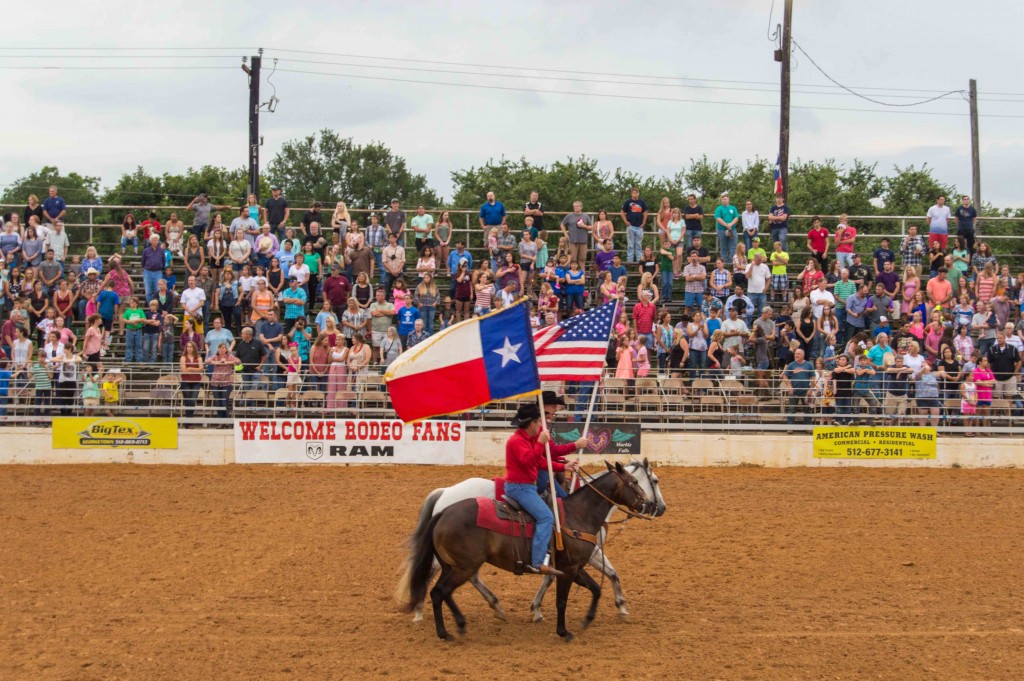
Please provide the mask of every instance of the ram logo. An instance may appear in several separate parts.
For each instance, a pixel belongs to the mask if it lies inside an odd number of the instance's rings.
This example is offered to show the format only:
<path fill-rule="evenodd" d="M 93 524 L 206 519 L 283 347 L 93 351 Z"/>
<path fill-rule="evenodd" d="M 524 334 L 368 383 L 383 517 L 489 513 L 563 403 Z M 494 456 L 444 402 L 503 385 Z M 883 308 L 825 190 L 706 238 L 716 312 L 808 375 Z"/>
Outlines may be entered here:
<path fill-rule="evenodd" d="M 306 456 L 311 460 L 318 460 L 323 456 L 324 450 L 323 442 L 306 442 Z"/>

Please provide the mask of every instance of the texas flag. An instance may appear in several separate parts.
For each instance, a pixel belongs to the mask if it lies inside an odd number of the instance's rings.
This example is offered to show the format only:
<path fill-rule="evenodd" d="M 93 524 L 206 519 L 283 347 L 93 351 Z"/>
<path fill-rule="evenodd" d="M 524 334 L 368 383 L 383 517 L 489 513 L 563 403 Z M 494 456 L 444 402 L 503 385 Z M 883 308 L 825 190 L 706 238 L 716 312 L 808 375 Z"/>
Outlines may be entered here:
<path fill-rule="evenodd" d="M 540 390 L 540 382 L 534 350 L 527 298 L 511 306 L 489 314 L 463 321 L 436 334 L 400 355 L 389 367 L 385 375 L 386 386 L 397 415 L 406 422 L 469 410 L 495 400 L 510 399 L 537 394 Z"/>
<path fill-rule="evenodd" d="M 781 154 L 777 159 L 774 170 L 774 194 L 779 195 L 783 194 L 783 184 L 781 172 Z"/>

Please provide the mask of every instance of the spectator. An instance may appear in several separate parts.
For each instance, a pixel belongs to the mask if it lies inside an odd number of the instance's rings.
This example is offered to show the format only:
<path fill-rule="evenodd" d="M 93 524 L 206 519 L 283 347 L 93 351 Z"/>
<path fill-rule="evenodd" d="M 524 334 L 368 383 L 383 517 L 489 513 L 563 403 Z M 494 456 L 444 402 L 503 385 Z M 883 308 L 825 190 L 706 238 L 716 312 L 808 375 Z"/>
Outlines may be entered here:
<path fill-rule="evenodd" d="M 758 235 L 760 224 L 760 217 L 758 212 L 754 209 L 752 200 L 745 201 L 745 208 L 741 216 L 741 222 L 743 233 L 743 237 L 748 254 L 752 247 L 753 241 Z"/>
<path fill-rule="evenodd" d="M 424 322 L 425 331 L 427 335 L 432 335 L 435 327 L 435 322 L 436 310 L 440 301 L 440 296 L 432 274 L 426 273 L 415 291 L 414 302 Z"/>
<path fill-rule="evenodd" d="M 35 227 L 30 225 L 26 228 L 24 237 L 21 243 L 21 259 L 23 267 L 37 267 L 42 260 L 45 249 L 44 239 L 38 233 Z"/>
<path fill-rule="evenodd" d="M 195 414 L 195 408 L 198 392 L 203 378 L 202 361 L 198 353 L 197 345 L 189 340 L 184 346 L 182 355 L 179 362 L 180 366 L 180 383 L 183 399 L 184 415 L 188 418 L 192 418 Z"/>
<path fill-rule="evenodd" d="M 204 193 L 199 193 L 188 205 L 185 209 L 193 211 L 193 223 L 191 229 L 192 234 L 198 239 L 202 239 L 210 223 L 211 213 L 216 207 L 209 202 L 208 196 Z M 170 238 L 170 230 L 168 233 Z"/>
<path fill-rule="evenodd" d="M 890 247 L 890 240 L 884 236 L 880 241 L 880 246 L 873 251 L 874 271 L 876 277 L 885 270 L 885 264 L 888 262 L 893 264 L 893 270 L 895 270 L 895 255 Z"/>
<path fill-rule="evenodd" d="M 853 255 L 857 232 L 856 228 L 849 225 L 847 215 L 845 214 L 839 216 L 839 222 L 835 234 L 835 249 L 836 257 L 841 267 L 851 268 L 853 264 Z"/>
<path fill-rule="evenodd" d="M 939 196 L 936 201 L 936 204 L 929 208 L 926 215 L 926 222 L 929 228 L 929 241 L 938 241 L 942 250 L 946 250 L 948 237 L 948 223 L 952 216 L 949 207 L 945 205 L 945 196 Z"/>
<path fill-rule="evenodd" d="M 707 273 L 703 265 L 699 264 L 698 259 L 698 251 L 692 249 L 689 256 L 689 261 L 683 271 L 683 277 L 685 281 L 685 286 L 684 305 L 692 309 L 700 306 L 706 286 Z"/>
<path fill-rule="evenodd" d="M 159 235 L 151 234 L 148 242 L 142 250 L 141 264 L 143 271 L 143 279 L 145 300 L 147 304 L 155 296 L 158 282 L 165 265 L 165 252 L 160 243 Z"/>
<path fill-rule="evenodd" d="M 663 244 L 659 249 L 658 257 L 656 261 L 655 271 L 660 272 L 661 282 L 661 287 L 660 296 L 664 304 L 671 302 L 674 283 L 673 262 L 674 254 L 669 248 L 667 244 Z"/>
<path fill-rule="evenodd" d="M 350 215 L 346 204 L 342 201 L 337 201 L 335 209 L 332 214 L 331 223 L 331 227 L 336 231 L 339 236 L 345 234 L 353 220 Z"/>
<path fill-rule="evenodd" d="M 125 353 L 125 363 L 144 362 L 143 347 L 143 337 L 142 330 L 144 325 L 143 321 L 146 315 L 144 310 L 139 305 L 136 296 L 130 296 L 122 317 L 124 323 L 126 348 Z"/>
<path fill-rule="evenodd" d="M 915 398 L 918 414 L 923 418 L 919 419 L 918 425 L 923 427 L 927 425 L 938 427 L 940 410 L 942 406 L 939 391 L 938 380 L 932 370 L 931 365 L 926 362 L 914 373 Z"/>
<path fill-rule="evenodd" d="M 1007 343 L 1006 332 L 1000 328 L 995 335 L 995 344 L 988 348 L 985 355 L 994 375 L 993 398 L 1011 400 L 1016 399 L 1017 380 L 1022 364 L 1022 357 L 1016 347 Z"/>
<path fill-rule="evenodd" d="M 304 212 L 301 222 L 305 232 L 309 233 L 311 225 L 315 222 L 319 224 L 323 222 L 323 217 L 321 212 L 322 204 L 318 201 L 314 201 L 310 209 Z"/>
<path fill-rule="evenodd" d="M 535 233 L 534 237 L 536 240 L 536 234 L 544 230 L 543 222 L 545 213 L 544 214 L 543 206 L 539 199 L 539 193 L 535 190 L 531 192 L 529 201 L 524 205 L 524 218 L 531 218 L 532 222 L 532 229 Z"/>
<path fill-rule="evenodd" d="M 648 215 L 648 207 L 645 201 L 640 198 L 639 188 L 633 187 L 630 193 L 630 199 L 624 202 L 620 214 L 623 221 L 626 225 L 627 247 L 626 262 L 639 262 L 643 253 L 643 247 L 644 229 Z"/>
<path fill-rule="evenodd" d="M 143 361 L 150 363 L 155 363 L 157 358 L 162 320 L 163 314 L 160 310 L 158 301 L 154 299 L 149 302 L 145 311 L 145 315 L 142 321 L 142 351 Z"/>
<path fill-rule="evenodd" d="M 176 330 L 175 329 L 176 317 L 168 312 L 162 310 L 162 321 L 160 329 L 160 337 L 158 343 L 158 349 L 163 363 L 168 364 L 173 363 Z"/>
<path fill-rule="evenodd" d="M 866 311 L 867 315 L 865 319 L 865 329 L 870 330 L 874 336 L 877 332 L 879 327 L 882 323 L 881 319 L 892 314 L 893 300 L 887 295 L 884 284 L 878 282 L 875 287 L 875 294 L 869 297 Z"/>
<path fill-rule="evenodd" d="M 430 334 L 425 329 L 423 319 L 417 319 L 414 323 L 413 331 L 408 335 L 407 340 L 406 349 L 412 348 L 428 338 Z"/>
<path fill-rule="evenodd" d="M 380 351 L 381 357 L 380 362 L 383 369 L 386 369 L 403 351 L 403 343 L 394 326 L 389 326 L 381 342 Z"/>
<path fill-rule="evenodd" d="M 61 264 L 63 274 L 63 264 L 66 258 L 71 245 L 68 237 L 65 231 L 65 224 L 63 220 L 57 220 L 54 224 L 54 228 L 46 234 L 44 241 L 44 248 L 54 251 L 54 259 Z"/>
<path fill-rule="evenodd" d="M 59 220 L 63 220 L 66 215 L 66 201 L 58 195 L 58 191 L 56 185 L 51 185 L 48 190 L 48 198 L 43 202 L 42 207 L 43 212 L 41 224 L 54 224 Z M 27 225 L 29 222 L 29 218 L 33 215 L 39 215 L 36 211 L 25 210 L 26 220 Z M 33 208 L 30 196 L 29 209 Z"/>
<path fill-rule="evenodd" d="M 794 361 L 787 365 L 783 373 L 784 391 L 788 393 L 786 398 L 787 424 L 794 424 L 796 413 L 806 411 L 806 398 L 815 374 L 814 365 L 805 359 L 805 351 L 798 347 L 794 352 Z M 840 389 L 837 386 L 837 397 Z"/>
<path fill-rule="evenodd" d="M 963 239 L 966 248 L 969 254 L 973 254 L 974 250 L 975 234 L 975 226 L 977 218 L 977 212 L 971 201 L 969 196 L 963 195 L 961 204 L 956 211 L 957 224 L 958 226 L 957 236 Z"/>
<path fill-rule="evenodd" d="M 395 306 L 386 300 L 384 288 L 377 288 L 376 293 L 376 300 L 368 306 L 371 319 L 371 326 L 374 360 L 381 358 L 380 351 L 381 345 L 387 335 L 387 329 L 392 326 L 392 318 L 395 314 Z"/>
<path fill-rule="evenodd" d="M 855 284 L 859 285 L 863 284 L 870 285 L 872 278 L 871 271 L 862 264 L 860 255 L 855 252 L 852 256 L 852 264 L 849 269 L 850 273 L 850 278 Z"/>
<path fill-rule="evenodd" d="M 782 252 L 788 252 L 788 222 L 791 212 L 790 208 L 785 202 L 785 197 L 780 194 L 776 196 L 776 204 L 769 209 L 770 238 L 773 244 L 779 241 Z"/>
<path fill-rule="evenodd" d="M 632 313 L 632 320 L 634 328 L 639 335 L 645 337 L 648 346 L 653 347 L 654 343 L 653 332 L 654 322 L 657 309 L 651 299 L 650 293 L 645 290 L 639 301 L 633 306 Z"/>
<path fill-rule="evenodd" d="M 612 262 L 616 254 L 613 249 L 613 245 L 610 240 L 606 240 L 600 243 L 601 249 L 595 255 L 594 261 L 597 272 L 601 273 L 607 271 L 612 266 Z"/>
<path fill-rule="evenodd" d="M 383 272 L 382 253 L 384 247 L 388 245 L 387 230 L 383 225 L 379 224 L 379 217 L 375 214 L 370 215 L 370 223 L 367 228 L 365 238 L 366 245 L 370 248 L 375 260 L 376 270 Z"/>
<path fill-rule="evenodd" d="M 719 254 L 726 260 L 731 260 L 735 254 L 737 241 L 736 228 L 740 218 L 737 209 L 731 205 L 728 192 L 722 192 L 720 199 L 720 204 L 715 211 L 715 217 Z"/>
<path fill-rule="evenodd" d="M 27 200 L 27 204 L 23 211 L 22 216 L 25 227 L 30 223 L 34 217 L 37 224 L 41 224 L 44 220 L 44 209 L 39 203 L 38 197 L 34 194 L 30 194 Z"/>
<path fill-rule="evenodd" d="M 742 352 L 744 345 L 744 339 L 749 336 L 750 331 L 746 323 L 738 313 L 738 306 L 730 306 L 728 319 L 724 320 L 721 327 L 724 339 L 722 346 L 726 351 L 735 348 Z"/>
<path fill-rule="evenodd" d="M 856 294 L 848 297 L 845 302 L 846 314 L 846 324 L 845 337 L 848 341 L 859 333 L 864 331 L 868 328 L 867 323 L 869 315 L 867 310 L 868 302 L 868 287 L 863 285 L 857 288 Z"/>
<path fill-rule="evenodd" d="M 926 248 L 924 240 L 917 233 L 917 225 L 909 225 L 907 234 L 903 239 L 899 250 L 902 257 L 904 268 L 909 267 L 913 267 L 919 272 Z"/>
<path fill-rule="evenodd" d="M 125 375 L 117 368 L 112 368 L 106 372 L 100 385 L 100 389 L 105 407 L 107 411 L 107 415 L 112 417 L 120 405 L 120 399 L 121 393 L 120 384 L 125 381 Z"/>
<path fill-rule="evenodd" d="M 679 208 L 672 208 L 662 238 L 668 241 L 669 247 L 674 253 L 673 260 L 673 271 L 675 278 L 679 277 L 682 266 L 684 243 L 684 223 L 681 212 Z"/>
<path fill-rule="evenodd" d="M 751 303 L 750 313 L 764 308 L 767 303 L 767 294 L 772 281 L 772 272 L 765 263 L 764 257 L 760 253 L 754 256 L 753 262 L 749 264 L 745 273 L 747 280 L 747 290 Z"/>
<path fill-rule="evenodd" d="M 138 254 L 138 226 L 134 214 L 130 212 L 126 214 L 122 223 L 121 230 L 121 236 L 120 241 L 122 254 L 124 254 L 128 245 L 132 246 L 135 254 Z"/>
<path fill-rule="evenodd" d="M 590 216 L 582 212 L 583 208 L 581 201 L 574 201 L 573 206 L 573 212 L 565 216 L 561 223 L 561 230 L 570 247 L 570 262 L 575 261 L 581 268 L 585 266 L 587 259 L 587 246 L 593 225 L 593 221 Z"/>
<path fill-rule="evenodd" d="M 744 294 L 744 289 L 740 284 L 733 287 L 733 294 L 726 299 L 724 303 L 724 308 L 727 312 L 731 308 L 736 307 L 741 318 L 750 319 L 754 312 L 753 305 L 751 299 Z"/>
<path fill-rule="evenodd" d="M 263 372 L 267 376 L 271 391 L 282 387 L 282 383 L 277 359 L 280 351 L 284 346 L 286 339 L 283 325 L 278 321 L 276 309 L 272 309 L 266 313 L 266 317 L 257 323 L 255 331 L 257 337 L 263 346 L 265 357 L 262 367 Z"/>
<path fill-rule="evenodd" d="M 280 187 L 276 185 L 271 185 L 271 198 L 267 199 L 264 206 L 265 218 L 271 229 L 277 236 L 278 241 L 283 240 L 285 236 L 286 224 L 290 215 L 290 208 L 287 199 L 282 196 L 282 192 Z"/>
<path fill-rule="evenodd" d="M 182 293 L 180 299 L 181 304 L 184 310 L 186 321 L 191 320 L 199 333 L 203 333 L 204 329 L 204 320 L 203 309 L 206 303 L 206 296 L 205 291 L 197 286 L 197 276 L 189 276 L 187 287 Z"/>
<path fill-rule="evenodd" d="M 585 276 L 580 266 L 580 263 L 574 260 L 570 265 L 569 269 L 565 274 L 566 310 L 567 316 L 571 316 L 576 310 L 584 310 L 584 304 L 583 298 L 585 286 Z M 479 289 L 478 291 L 478 306 L 479 304 Z"/>
<path fill-rule="evenodd" d="M 807 235 L 807 246 L 812 256 L 817 262 L 819 271 L 824 271 L 828 260 L 829 240 L 829 235 L 828 230 L 821 225 L 821 221 L 819 217 L 815 216 L 812 220 L 812 226 Z M 810 291 L 805 284 L 805 291 Z"/>
<path fill-rule="evenodd" d="M 947 279 L 947 271 L 944 265 L 938 269 L 938 275 L 929 280 L 926 289 L 930 305 L 933 307 L 940 306 L 944 309 L 950 305 L 953 298 L 953 287 Z"/>
<path fill-rule="evenodd" d="M 219 344 L 216 353 L 207 359 L 206 363 L 212 366 L 212 374 L 209 380 L 215 402 L 219 408 L 219 417 L 225 419 L 230 417 L 230 405 L 234 379 L 235 365 L 240 361 L 231 352 L 228 344 Z"/>
<path fill-rule="evenodd" d="M 687 198 L 687 205 L 683 212 L 683 216 L 686 227 L 685 238 L 685 248 L 687 252 L 693 248 L 693 242 L 694 238 L 700 237 L 702 233 L 702 221 L 704 217 L 703 208 L 698 204 L 695 194 L 690 194 Z"/>
<path fill-rule="evenodd" d="M 243 390 L 255 389 L 257 385 L 257 375 L 264 360 L 264 349 L 262 345 L 254 336 L 253 326 L 245 325 L 241 331 L 241 338 L 234 346 L 234 355 L 242 367 L 242 386 Z"/>
<path fill-rule="evenodd" d="M 773 250 L 769 257 L 771 268 L 771 287 L 773 300 L 782 303 L 788 302 L 789 298 L 788 291 L 789 287 L 788 276 L 788 265 L 790 258 L 789 252 L 785 252 L 782 241 L 774 241 L 773 246 Z"/>
<path fill-rule="evenodd" d="M 425 212 L 425 206 L 421 204 L 417 206 L 417 213 L 410 221 L 413 229 L 416 249 L 418 254 L 422 254 L 425 248 L 433 248 L 436 243 L 432 236 L 433 232 L 434 221 L 433 217 Z"/>
<path fill-rule="evenodd" d="M 381 281 L 386 297 L 391 297 L 395 281 L 403 276 L 406 263 L 405 249 L 398 242 L 398 234 L 388 231 L 388 244 L 382 252 L 383 269 L 381 275 Z"/>
<path fill-rule="evenodd" d="M 506 225 L 507 216 L 505 207 L 502 203 L 496 200 L 494 192 L 489 191 L 486 196 L 486 200 L 482 205 L 479 212 L 479 223 L 481 228 L 486 232 L 493 227 Z"/>
<path fill-rule="evenodd" d="M 177 214 L 172 212 L 165 226 L 166 230 L 167 246 L 168 251 L 176 256 L 180 255 L 182 248 L 184 228 L 184 224 L 182 220 L 178 219 Z"/>

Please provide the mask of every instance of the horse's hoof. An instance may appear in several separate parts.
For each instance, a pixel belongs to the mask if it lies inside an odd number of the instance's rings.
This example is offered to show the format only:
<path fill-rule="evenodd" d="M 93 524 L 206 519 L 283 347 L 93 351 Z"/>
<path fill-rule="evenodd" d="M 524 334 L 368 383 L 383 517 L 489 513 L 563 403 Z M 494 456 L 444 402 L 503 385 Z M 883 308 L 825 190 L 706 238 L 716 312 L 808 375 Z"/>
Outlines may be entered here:
<path fill-rule="evenodd" d="M 496 604 L 493 608 L 493 613 L 494 617 L 502 621 L 507 621 L 507 616 L 504 610 L 501 606 Z"/>
<path fill-rule="evenodd" d="M 413 623 L 419 623 L 423 621 L 423 616 L 421 612 L 418 612 L 414 614 Z"/>
<path fill-rule="evenodd" d="M 629 612 L 628 611 L 625 607 L 621 607 L 619 610 L 619 618 L 622 620 L 627 620 L 629 616 Z"/>
<path fill-rule="evenodd" d="M 588 628 L 593 621 L 593 618 L 590 618 L 586 617 L 582 620 L 581 624 L 581 628 L 585 629 Z"/>
<path fill-rule="evenodd" d="M 532 622 L 540 622 L 544 621 L 544 616 L 542 612 L 538 609 L 533 611 L 533 615 Z"/>
<path fill-rule="evenodd" d="M 560 634 L 563 638 L 566 643 L 571 642 L 573 641 L 575 637 L 574 636 L 571 632 L 567 631 L 562 634 Z"/>
<path fill-rule="evenodd" d="M 460 625 L 457 625 L 457 633 L 461 636 L 465 635 L 466 631 L 466 624 L 464 623 Z"/>
<path fill-rule="evenodd" d="M 450 642 L 455 640 L 455 637 L 448 633 L 443 634 L 445 635 L 440 636 L 441 640 L 445 642 Z"/>

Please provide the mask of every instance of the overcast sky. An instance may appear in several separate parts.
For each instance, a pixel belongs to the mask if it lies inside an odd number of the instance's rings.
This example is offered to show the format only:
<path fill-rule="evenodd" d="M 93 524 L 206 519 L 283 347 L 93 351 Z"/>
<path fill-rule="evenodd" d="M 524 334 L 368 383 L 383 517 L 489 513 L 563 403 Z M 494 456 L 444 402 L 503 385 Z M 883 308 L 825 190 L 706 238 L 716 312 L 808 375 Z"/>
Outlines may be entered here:
<path fill-rule="evenodd" d="M 247 84 L 239 58 L 260 46 L 266 47 L 265 74 L 280 57 L 273 80 L 280 103 L 275 114 L 262 116 L 264 165 L 283 142 L 328 127 L 359 142 L 383 141 L 444 195 L 451 196 L 450 171 L 504 156 L 545 163 L 581 153 L 599 159 L 608 171 L 620 166 L 647 174 L 672 175 L 694 156 L 733 160 L 777 156 L 779 71 L 767 35 L 772 0 L 610 2 L 605 0 L 497 3 L 471 2 L 265 2 L 48 2 L 44 18 L 38 5 L 22 1 L 5 6 L 5 47 L 190 47 L 171 58 L 43 58 L 68 52 L 0 49 L 0 90 L 4 95 L 5 134 L 0 149 L 0 185 L 49 164 L 101 177 L 107 186 L 139 164 L 151 173 L 176 172 L 206 164 L 236 167 L 246 164 Z M 969 77 L 978 78 L 981 93 L 1024 93 L 1019 32 L 1024 10 L 1020 3 L 940 0 L 921 2 L 796 0 L 793 35 L 821 67 L 845 85 L 897 89 L 871 92 L 879 99 L 903 103 L 931 95 L 906 90 L 966 90 Z M 969 118 L 921 112 L 968 113 L 967 102 L 958 95 L 909 110 L 912 114 L 794 108 L 790 158 L 876 161 L 884 173 L 894 165 L 929 163 L 940 179 L 970 191 Z M 1024 206 L 1024 118 L 981 118 L 983 198 L 1000 206 Z M 794 106 L 877 110 L 882 108 L 832 88 L 794 88 Z M 627 75 L 610 76 L 521 71 L 285 53 L 280 49 Z M 1024 96 L 982 94 L 981 114 L 1024 115 Z M 57 64 L 129 67 L 203 65 L 230 69 L 32 70 L 19 67 Z M 796 52 L 793 81 L 799 85 L 828 85 L 804 55 Z M 546 91 L 542 93 L 386 81 L 373 78 L 466 83 Z M 728 102 L 723 104 L 563 95 L 563 91 Z M 286 73 L 284 69 L 351 74 L 370 78 Z M 534 76 L 623 81 L 617 84 L 542 79 Z M 406 70 L 394 67 L 489 73 L 485 76 Z M 643 79 L 639 75 L 718 80 L 714 82 Z M 781 22 L 781 0 L 777 0 L 771 25 Z M 264 79 L 263 100 L 273 91 Z M 182 55 L 222 55 L 185 60 Z"/>

